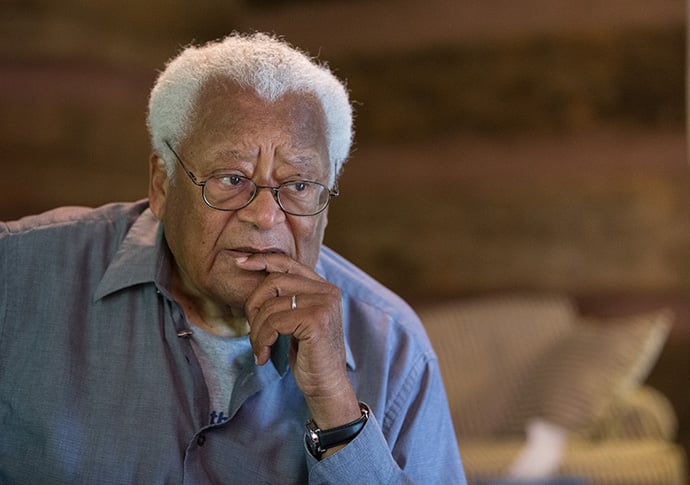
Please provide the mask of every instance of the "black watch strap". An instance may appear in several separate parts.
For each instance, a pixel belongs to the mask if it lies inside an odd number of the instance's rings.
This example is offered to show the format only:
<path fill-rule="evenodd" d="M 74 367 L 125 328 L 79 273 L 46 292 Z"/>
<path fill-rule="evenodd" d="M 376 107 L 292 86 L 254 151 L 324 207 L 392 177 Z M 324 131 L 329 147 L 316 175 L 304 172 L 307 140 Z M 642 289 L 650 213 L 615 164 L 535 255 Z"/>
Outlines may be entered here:
<path fill-rule="evenodd" d="M 369 407 L 365 404 L 361 402 L 359 404 L 362 416 L 356 420 L 344 425 L 334 428 L 326 430 L 320 429 L 312 419 L 308 420 L 306 424 L 307 432 L 306 430 L 305 441 L 310 451 L 315 458 L 320 459 L 323 453 L 327 450 L 331 448 L 350 441 L 357 436 L 364 426 L 369 416 Z"/>

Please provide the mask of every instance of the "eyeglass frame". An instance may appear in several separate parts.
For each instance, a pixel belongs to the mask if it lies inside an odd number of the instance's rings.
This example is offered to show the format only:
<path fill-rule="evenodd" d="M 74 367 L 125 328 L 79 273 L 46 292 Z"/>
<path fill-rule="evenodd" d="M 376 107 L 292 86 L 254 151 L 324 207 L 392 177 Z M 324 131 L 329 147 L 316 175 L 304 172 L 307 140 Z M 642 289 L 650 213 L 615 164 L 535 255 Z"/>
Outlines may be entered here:
<path fill-rule="evenodd" d="M 202 189 L 202 199 L 207 206 L 215 210 L 224 211 L 236 211 L 245 208 L 254 201 L 260 189 L 270 189 L 276 202 L 281 210 L 287 214 L 300 217 L 308 217 L 317 215 L 324 211 L 330 204 L 331 199 L 340 195 L 337 185 L 331 190 L 325 185 L 319 182 L 308 180 L 293 180 L 279 184 L 278 186 L 266 186 L 257 184 L 251 178 L 239 175 L 238 176 L 247 180 L 254 185 L 251 196 L 248 201 L 239 207 L 232 209 L 221 208 L 213 205 L 206 197 L 206 185 L 208 181 L 219 176 L 211 176 L 204 180 L 199 180 L 192 171 L 188 169 L 178 154 L 168 140 L 164 140 L 165 144 L 173 154 L 184 171 L 191 181 Z M 322 208 L 313 213 L 305 214 L 300 214 L 289 211 L 283 206 L 278 193 L 283 186 L 296 183 L 306 183 L 319 185 L 328 191 L 328 196 Z"/>

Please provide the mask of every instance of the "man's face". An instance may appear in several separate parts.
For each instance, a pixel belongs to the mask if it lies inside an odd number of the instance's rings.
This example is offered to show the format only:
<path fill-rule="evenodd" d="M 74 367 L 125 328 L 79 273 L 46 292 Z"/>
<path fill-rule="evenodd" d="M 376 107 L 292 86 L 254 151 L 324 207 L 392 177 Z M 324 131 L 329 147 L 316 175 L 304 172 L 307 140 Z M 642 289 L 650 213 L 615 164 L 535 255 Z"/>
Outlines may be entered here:
<path fill-rule="evenodd" d="M 278 252 L 313 268 L 316 264 L 327 223 L 327 210 L 315 216 L 293 216 L 282 212 L 270 190 L 260 190 L 250 205 L 235 211 L 221 211 L 210 208 L 202 200 L 200 187 L 196 186 L 178 166 L 171 182 L 153 155 L 150 196 L 153 213 L 164 223 L 165 236 L 177 264 L 176 280 L 188 296 L 216 304 L 240 308 L 266 274 L 241 270 L 235 265 L 235 258 L 254 252 Z M 287 181 L 300 179 L 328 183 L 329 166 L 324 113 L 315 98 L 289 93 L 273 103 L 262 100 L 252 91 L 217 82 L 202 90 L 190 135 L 175 149 L 187 167 L 200 181 L 219 173 L 239 174 L 251 178 L 258 185 L 275 186 Z"/>

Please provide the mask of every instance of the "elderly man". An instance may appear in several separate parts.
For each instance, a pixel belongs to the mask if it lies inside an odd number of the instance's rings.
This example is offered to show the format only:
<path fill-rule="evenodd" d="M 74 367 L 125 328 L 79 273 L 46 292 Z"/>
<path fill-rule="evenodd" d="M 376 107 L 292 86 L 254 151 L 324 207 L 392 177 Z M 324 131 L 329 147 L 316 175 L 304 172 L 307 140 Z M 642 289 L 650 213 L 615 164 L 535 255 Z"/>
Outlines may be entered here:
<path fill-rule="evenodd" d="M 406 304 L 322 244 L 330 199 L 338 195 L 336 180 L 350 149 L 352 112 L 345 88 L 329 71 L 278 39 L 257 34 L 230 36 L 219 42 L 185 50 L 162 72 L 151 93 L 148 121 L 152 145 L 149 200 L 92 209 L 62 208 L 0 226 L 0 483 L 15 483 L 465 483 L 437 362 L 420 322 Z"/>

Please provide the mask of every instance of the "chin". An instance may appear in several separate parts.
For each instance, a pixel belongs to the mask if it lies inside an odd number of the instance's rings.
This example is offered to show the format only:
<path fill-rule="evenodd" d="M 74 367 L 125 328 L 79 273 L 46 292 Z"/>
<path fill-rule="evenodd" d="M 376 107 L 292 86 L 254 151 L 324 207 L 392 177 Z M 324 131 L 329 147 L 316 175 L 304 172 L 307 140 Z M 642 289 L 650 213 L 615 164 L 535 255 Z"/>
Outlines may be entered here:
<path fill-rule="evenodd" d="M 211 286 L 215 289 L 214 293 L 219 295 L 224 302 L 232 306 L 239 305 L 243 307 L 249 297 L 266 277 L 266 273 L 232 271 L 227 273 L 221 278 L 216 278 L 216 283 Z"/>

